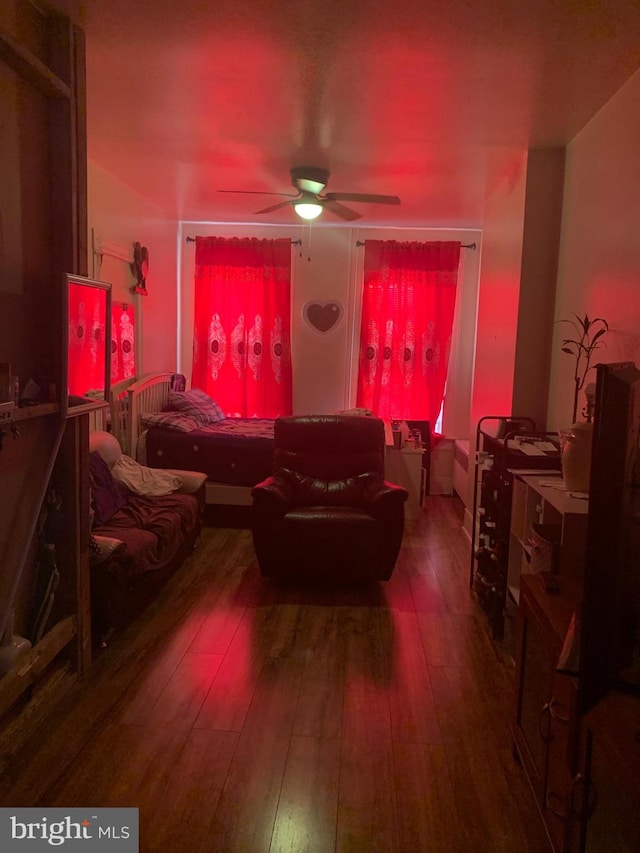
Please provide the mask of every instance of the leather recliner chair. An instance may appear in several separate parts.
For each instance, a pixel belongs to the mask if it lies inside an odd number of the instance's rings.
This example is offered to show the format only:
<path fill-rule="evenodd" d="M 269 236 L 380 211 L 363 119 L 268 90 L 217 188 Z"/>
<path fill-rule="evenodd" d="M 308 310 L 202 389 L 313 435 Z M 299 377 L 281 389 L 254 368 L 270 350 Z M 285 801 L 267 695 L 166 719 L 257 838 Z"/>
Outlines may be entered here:
<path fill-rule="evenodd" d="M 393 571 L 402 539 L 404 523 L 404 502 L 409 495 L 403 487 L 384 481 L 385 439 L 383 422 L 378 418 L 349 415 L 317 415 L 278 418 L 274 425 L 274 474 L 253 488 L 252 533 L 257 558 L 262 575 L 300 581 L 348 583 L 389 579 Z"/>

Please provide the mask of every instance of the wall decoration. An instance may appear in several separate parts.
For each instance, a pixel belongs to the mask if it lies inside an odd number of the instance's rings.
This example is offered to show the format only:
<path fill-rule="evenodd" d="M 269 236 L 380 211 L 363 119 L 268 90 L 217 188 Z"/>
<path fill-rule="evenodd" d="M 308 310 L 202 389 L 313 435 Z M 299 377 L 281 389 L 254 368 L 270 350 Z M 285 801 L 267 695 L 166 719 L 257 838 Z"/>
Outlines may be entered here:
<path fill-rule="evenodd" d="M 132 265 L 132 271 L 136 277 L 137 283 L 132 289 L 132 291 L 141 295 L 147 295 L 146 276 L 147 278 L 149 263 L 149 253 L 147 247 L 141 245 L 139 241 L 134 244 L 134 257 Z"/>
<path fill-rule="evenodd" d="M 66 311 L 67 383 L 69 395 L 74 398 L 74 405 L 78 405 L 83 399 L 108 401 L 111 370 L 110 366 L 111 354 L 108 331 L 111 327 L 111 284 L 67 273 L 66 280 Z"/>
<path fill-rule="evenodd" d="M 114 303 L 112 305 L 111 340 L 111 384 L 113 385 L 136 375 L 135 350 L 135 313 L 134 306 L 129 303 Z"/>
<path fill-rule="evenodd" d="M 323 334 L 335 330 L 339 324 L 343 314 L 343 309 L 341 304 L 338 300 L 321 301 L 311 300 L 304 305 L 302 311 L 304 320 L 311 329 L 317 333 Z"/>

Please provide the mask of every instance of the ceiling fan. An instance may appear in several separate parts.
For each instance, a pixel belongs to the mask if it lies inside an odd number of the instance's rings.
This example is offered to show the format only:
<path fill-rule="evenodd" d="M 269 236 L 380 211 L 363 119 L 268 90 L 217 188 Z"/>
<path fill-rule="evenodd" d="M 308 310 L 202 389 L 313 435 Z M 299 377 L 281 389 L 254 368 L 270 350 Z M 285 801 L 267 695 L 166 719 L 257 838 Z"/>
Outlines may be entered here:
<path fill-rule="evenodd" d="M 267 214 L 288 206 L 293 206 L 296 212 L 301 218 L 311 220 L 316 218 L 325 209 L 346 221 L 352 221 L 361 218 L 360 214 L 343 204 L 342 201 L 378 204 L 400 205 L 399 196 L 362 193 L 351 193 L 329 192 L 322 194 L 328 182 L 329 170 L 312 167 L 293 167 L 290 172 L 292 185 L 297 189 L 297 194 L 286 193 L 238 190 L 219 190 L 219 192 L 233 192 L 251 194 L 265 194 L 283 196 L 290 199 L 260 210 L 255 214 Z"/>

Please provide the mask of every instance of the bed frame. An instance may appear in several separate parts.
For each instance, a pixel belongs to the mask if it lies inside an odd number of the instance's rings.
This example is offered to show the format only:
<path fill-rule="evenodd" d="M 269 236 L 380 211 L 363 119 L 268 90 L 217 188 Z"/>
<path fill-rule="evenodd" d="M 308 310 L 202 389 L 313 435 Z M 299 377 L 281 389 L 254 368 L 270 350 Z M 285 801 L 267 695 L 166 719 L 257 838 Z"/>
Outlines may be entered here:
<path fill-rule="evenodd" d="M 129 449 L 129 455 L 135 459 L 138 440 L 144 429 L 141 423 L 141 414 L 146 413 L 153 413 L 161 411 L 166 405 L 174 374 L 170 373 L 158 373 L 145 376 L 130 385 L 126 390 L 127 398 L 127 445 Z"/>
<path fill-rule="evenodd" d="M 141 414 L 161 411 L 166 405 L 175 373 L 158 373 L 148 375 L 133 383 L 126 389 L 127 401 L 125 412 L 128 417 L 126 445 L 129 449 L 128 454 L 135 458 L 138 441 L 144 429 L 141 423 Z M 243 507 L 252 506 L 251 487 L 229 485 L 208 480 L 205 485 L 206 504 Z"/>
<path fill-rule="evenodd" d="M 130 377 L 112 385 L 110 389 L 109 399 L 110 417 L 110 431 L 118 440 L 124 454 L 131 455 L 129 448 L 128 423 L 128 388 L 137 381 L 135 377 Z"/>

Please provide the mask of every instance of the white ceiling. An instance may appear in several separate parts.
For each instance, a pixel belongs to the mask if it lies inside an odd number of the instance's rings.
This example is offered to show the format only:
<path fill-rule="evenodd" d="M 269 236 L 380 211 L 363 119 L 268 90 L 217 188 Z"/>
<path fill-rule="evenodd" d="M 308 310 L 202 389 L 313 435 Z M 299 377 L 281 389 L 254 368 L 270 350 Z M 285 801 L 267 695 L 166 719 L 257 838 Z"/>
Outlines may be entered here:
<path fill-rule="evenodd" d="M 216 191 L 226 189 L 290 192 L 289 171 L 292 166 L 309 165 L 330 168 L 329 190 L 399 194 L 401 207 L 352 205 L 363 217 L 360 224 L 377 224 L 480 227 L 486 187 L 509 171 L 522 149 L 565 145 L 640 66 L 640 6 L 631 0 L 266 0 L 56 0 L 82 24 L 87 36 L 88 134 L 90 159 L 177 218 L 192 221 L 299 222 L 290 208 L 259 218 L 253 212 L 278 201 L 277 196 L 228 195 Z M 326 211 L 322 219 L 339 222 Z"/>

